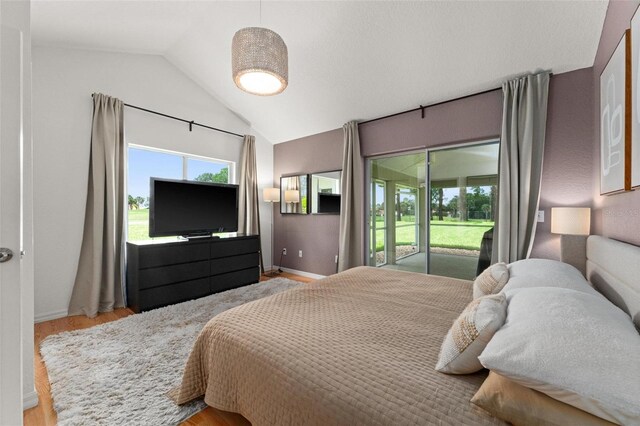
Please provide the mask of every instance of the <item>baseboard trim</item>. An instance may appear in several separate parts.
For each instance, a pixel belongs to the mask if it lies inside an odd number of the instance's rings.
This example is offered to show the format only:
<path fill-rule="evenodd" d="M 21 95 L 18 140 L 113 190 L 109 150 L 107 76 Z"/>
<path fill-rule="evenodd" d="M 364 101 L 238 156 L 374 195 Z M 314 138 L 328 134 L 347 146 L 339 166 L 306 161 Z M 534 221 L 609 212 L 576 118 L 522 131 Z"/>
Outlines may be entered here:
<path fill-rule="evenodd" d="M 298 275 L 309 278 L 316 279 L 321 279 L 327 277 L 324 275 L 316 274 L 284 267 L 280 267 L 276 265 L 272 265 L 274 270 L 281 269 L 285 272 Z"/>
<path fill-rule="evenodd" d="M 38 323 L 55 319 L 62 318 L 68 316 L 68 310 L 66 309 L 62 309 L 64 310 L 52 311 L 35 315 L 34 319 L 34 323 Z"/>
<path fill-rule="evenodd" d="M 23 410 L 26 410 L 34 407 L 38 405 L 39 401 L 39 398 L 37 393 L 34 388 L 34 390 L 27 393 L 23 395 Z"/>

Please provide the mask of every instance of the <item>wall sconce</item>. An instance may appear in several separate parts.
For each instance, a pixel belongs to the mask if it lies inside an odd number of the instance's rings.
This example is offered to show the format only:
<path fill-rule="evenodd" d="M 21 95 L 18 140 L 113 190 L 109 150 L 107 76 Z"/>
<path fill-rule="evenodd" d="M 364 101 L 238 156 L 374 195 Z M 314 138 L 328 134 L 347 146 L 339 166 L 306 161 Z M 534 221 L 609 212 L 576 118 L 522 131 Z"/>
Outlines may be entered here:
<path fill-rule="evenodd" d="M 556 207 L 551 209 L 551 233 L 561 234 L 561 261 L 569 264 L 575 267 L 584 275 L 586 274 L 586 241 L 587 237 L 590 233 L 590 208 L 580 207 Z"/>
<path fill-rule="evenodd" d="M 300 201 L 300 191 L 298 190 L 285 190 L 285 203 L 299 203 Z"/>

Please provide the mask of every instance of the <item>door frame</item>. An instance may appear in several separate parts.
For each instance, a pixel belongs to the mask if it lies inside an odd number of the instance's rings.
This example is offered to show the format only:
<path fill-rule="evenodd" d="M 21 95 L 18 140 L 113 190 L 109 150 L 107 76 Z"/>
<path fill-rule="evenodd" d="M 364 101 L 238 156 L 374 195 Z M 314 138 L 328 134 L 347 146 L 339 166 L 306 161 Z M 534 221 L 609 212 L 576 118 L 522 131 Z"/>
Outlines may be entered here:
<path fill-rule="evenodd" d="M 425 179 L 428 179 L 428 155 L 426 149 L 411 149 L 413 150 L 401 151 L 365 157 L 365 171 L 364 176 L 365 194 L 364 201 L 365 205 L 364 212 L 365 218 L 364 222 L 365 230 L 364 235 L 365 237 L 364 246 L 366 266 L 371 266 L 369 263 L 370 257 L 371 239 L 370 235 L 371 231 L 371 226 L 370 222 L 371 214 L 371 166 L 371 162 L 380 159 L 388 158 L 406 155 L 419 154 L 425 154 Z M 425 240 L 427 250 L 429 241 L 428 236 L 429 229 L 427 221 Z M 426 253 L 426 267 L 428 267 L 428 253 Z M 385 228 L 388 229 L 387 219 L 385 216 Z M 385 251 L 387 248 L 387 239 L 385 235 Z M 388 189 L 385 182 L 385 193 Z M 424 204 L 428 197 L 425 196 Z M 426 208 L 423 204 L 422 208 Z M 424 212 L 429 213 L 428 210 Z M 428 269 L 424 269 L 426 270 L 428 274 Z"/>
<path fill-rule="evenodd" d="M 364 176 L 365 188 L 365 198 L 364 196 L 365 207 L 364 211 L 365 215 L 365 253 L 366 265 L 369 266 L 369 258 L 371 240 L 370 236 L 371 230 L 370 220 L 371 216 L 371 162 L 375 160 L 412 154 L 425 153 L 426 157 L 425 166 L 425 196 L 421 203 L 421 208 L 425 209 L 425 232 L 423 237 L 425 240 L 425 259 L 426 264 L 425 269 L 428 275 L 431 270 L 431 262 L 430 249 L 431 237 L 430 233 L 431 219 L 431 200 L 429 195 L 431 190 L 431 153 L 446 150 L 500 143 L 500 136 L 465 142 L 447 144 L 404 151 L 400 151 L 365 157 L 365 171 Z"/>
<path fill-rule="evenodd" d="M 497 137 L 481 140 L 450 144 L 451 145 L 439 145 L 441 146 L 426 149 L 426 164 L 427 170 L 426 174 L 427 183 L 426 188 L 429 195 L 431 191 L 431 153 L 441 151 L 478 146 L 500 143 L 500 137 Z M 426 249 L 427 273 L 430 273 L 431 267 L 431 258 L 430 251 L 431 247 L 430 243 L 431 241 L 430 237 L 431 223 L 431 198 L 427 196 L 428 202 L 426 220 L 426 225 L 427 229 L 426 234 Z M 498 158 L 498 175 L 499 173 L 499 156 Z"/>

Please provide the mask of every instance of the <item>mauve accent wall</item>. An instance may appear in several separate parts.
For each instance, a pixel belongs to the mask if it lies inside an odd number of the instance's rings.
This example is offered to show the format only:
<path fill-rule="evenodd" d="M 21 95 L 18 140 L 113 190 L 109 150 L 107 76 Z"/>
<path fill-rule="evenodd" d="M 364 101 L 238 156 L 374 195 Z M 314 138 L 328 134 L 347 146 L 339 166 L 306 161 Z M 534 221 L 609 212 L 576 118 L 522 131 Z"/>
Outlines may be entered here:
<path fill-rule="evenodd" d="M 629 28 L 631 19 L 640 2 L 637 0 L 632 1 L 610 1 L 602 30 L 602 34 L 593 66 L 594 108 L 593 118 L 595 125 L 593 144 L 594 165 L 592 178 L 594 183 L 593 199 L 592 226 L 593 233 L 635 244 L 640 246 L 640 191 L 635 191 L 606 196 L 600 196 L 600 138 L 599 112 L 600 94 L 599 78 L 609 58 L 615 49 L 625 30 Z"/>
<path fill-rule="evenodd" d="M 275 203 L 273 212 L 274 216 L 274 261 L 276 265 L 297 270 L 323 275 L 329 275 L 336 272 L 335 257 L 338 253 L 339 215 L 314 215 L 280 214 L 280 203 Z M 307 174 L 317 172 L 337 170 L 342 169 L 343 133 L 342 128 L 288 142 L 274 145 L 274 187 L 280 187 L 280 175 Z M 282 248 L 287 248 L 287 256 L 283 257 L 282 265 L 279 261 Z M 298 257 L 299 249 L 304 253 L 302 258 Z"/>
<path fill-rule="evenodd" d="M 541 194 L 541 209 L 545 210 L 546 222 L 538 224 L 532 257 L 559 259 L 559 237 L 550 233 L 550 208 L 554 206 L 591 206 L 593 190 L 593 151 L 591 147 L 593 139 L 593 70 L 589 68 L 562 74 L 551 77 L 544 165 Z M 390 153 L 437 147 L 466 142 L 495 139 L 499 137 L 502 119 L 502 91 L 491 92 L 428 108 L 423 120 L 419 111 L 360 125 L 361 155 L 368 157 Z M 274 258 L 277 264 L 282 247 L 287 247 L 288 254 L 283 262 L 284 267 L 324 275 L 335 273 L 335 255 L 338 249 L 338 216 L 281 215 L 276 205 L 275 214 Z M 343 141 L 342 128 L 280 144 L 274 145 L 274 177 L 278 185 L 280 175 L 340 169 Z M 299 249 L 303 250 L 303 258 L 298 257 Z"/>
<path fill-rule="evenodd" d="M 497 138 L 500 134 L 502 111 L 502 90 L 496 90 L 491 92 L 450 102 L 425 109 L 425 118 L 421 119 L 421 111 L 404 114 L 386 119 L 363 124 L 359 127 L 361 144 L 361 152 L 364 157 L 368 157 L 390 153 L 471 141 L 478 141 Z"/>
<path fill-rule="evenodd" d="M 593 162 L 592 137 L 594 129 L 593 120 L 593 91 L 592 68 L 584 69 L 552 76 L 550 82 L 547 125 L 540 202 L 540 209 L 545 211 L 545 222 L 538 223 L 531 257 L 560 260 L 560 235 L 550 234 L 551 224 L 551 207 L 574 206 L 591 207 L 594 182 L 592 176 Z"/>

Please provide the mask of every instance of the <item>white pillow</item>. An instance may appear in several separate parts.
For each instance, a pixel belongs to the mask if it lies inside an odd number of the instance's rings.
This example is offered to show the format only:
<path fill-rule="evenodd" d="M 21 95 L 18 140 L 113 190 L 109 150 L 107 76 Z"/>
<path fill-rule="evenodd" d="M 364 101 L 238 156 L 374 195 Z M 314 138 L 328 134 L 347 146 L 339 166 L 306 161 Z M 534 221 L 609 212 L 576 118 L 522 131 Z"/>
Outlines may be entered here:
<path fill-rule="evenodd" d="M 508 281 L 510 277 L 508 268 L 506 264 L 501 262 L 492 265 L 486 269 L 474 280 L 473 287 L 473 295 L 474 299 L 487 295 L 499 293 Z"/>
<path fill-rule="evenodd" d="M 576 268 L 568 264 L 554 260 L 544 259 L 527 259 L 514 262 L 508 265 L 510 279 L 503 289 L 506 292 L 519 288 L 546 287 L 556 287 L 576 290 L 595 295 L 600 295 Z"/>
<path fill-rule="evenodd" d="M 438 362 L 435 368 L 438 371 L 449 374 L 468 374 L 476 372 L 483 368 L 479 361 L 478 357 L 494 334 L 505 323 L 507 303 L 505 295 L 498 294 L 482 297 L 474 300 L 467 306 L 454 323 L 443 341 L 440 352 Z"/>
<path fill-rule="evenodd" d="M 610 421 L 622 424 L 640 424 L 640 337 L 628 315 L 605 299 L 582 292 L 566 289 L 545 287 L 515 290 L 511 292 L 506 323 L 494 336 L 478 359 L 482 365 L 522 385 L 542 392 L 553 398 Z"/>

